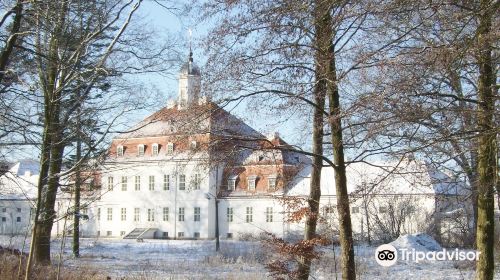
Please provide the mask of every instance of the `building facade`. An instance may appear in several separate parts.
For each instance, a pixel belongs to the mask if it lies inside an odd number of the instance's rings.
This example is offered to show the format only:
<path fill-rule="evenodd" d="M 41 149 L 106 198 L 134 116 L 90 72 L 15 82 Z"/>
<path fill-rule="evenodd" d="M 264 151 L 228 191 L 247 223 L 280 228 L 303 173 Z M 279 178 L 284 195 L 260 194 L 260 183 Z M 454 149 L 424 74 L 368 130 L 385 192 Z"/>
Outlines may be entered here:
<path fill-rule="evenodd" d="M 191 52 L 188 62 L 180 69 L 178 98 L 112 140 L 106 160 L 99 171 L 97 190 L 84 195 L 81 213 L 87 217 L 80 226 L 82 237 L 207 239 L 216 237 L 217 233 L 222 238 L 243 238 L 268 232 L 283 237 L 303 232 L 304 220 L 291 218 L 305 206 L 310 184 L 311 159 L 295 151 L 277 134 L 264 136 L 204 96 L 201 91 L 201 72 L 194 63 Z M 464 186 L 445 174 L 436 172 L 428 165 L 410 159 L 397 163 L 380 162 L 378 167 L 362 163 L 351 164 L 347 167 L 353 229 L 359 239 L 373 239 L 391 235 L 425 231 L 443 234 L 442 218 L 466 204 L 455 203 L 467 197 Z M 34 195 L 15 194 L 0 193 L 0 205 L 2 221 L 0 228 L 2 235 L 25 232 L 29 224 Z M 336 233 L 336 201 L 333 169 L 325 167 L 322 174 L 321 216 L 319 230 Z M 71 191 L 58 196 L 57 208 L 58 216 L 53 232 L 59 235 L 66 229 L 69 235 L 72 224 L 71 206 Z M 10 181 L 29 182 L 32 194 L 37 182 L 36 168 L 25 175 L 19 166 L 9 172 L 16 175 Z M 394 226 L 391 222 L 397 221 L 397 230 L 387 233 Z M 0 181 L 8 184 L 3 174 Z"/>

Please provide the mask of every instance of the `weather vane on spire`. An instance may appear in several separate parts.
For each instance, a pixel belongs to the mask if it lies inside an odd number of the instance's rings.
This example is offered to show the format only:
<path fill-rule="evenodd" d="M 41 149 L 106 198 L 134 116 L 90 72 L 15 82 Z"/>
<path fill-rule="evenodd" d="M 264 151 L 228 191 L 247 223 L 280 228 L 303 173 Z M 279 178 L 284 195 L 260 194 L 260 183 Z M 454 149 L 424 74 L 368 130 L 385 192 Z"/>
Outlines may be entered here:
<path fill-rule="evenodd" d="M 188 28 L 188 34 L 189 50 L 189 59 L 192 63 L 193 59 L 192 45 L 192 29 L 190 28 Z"/>

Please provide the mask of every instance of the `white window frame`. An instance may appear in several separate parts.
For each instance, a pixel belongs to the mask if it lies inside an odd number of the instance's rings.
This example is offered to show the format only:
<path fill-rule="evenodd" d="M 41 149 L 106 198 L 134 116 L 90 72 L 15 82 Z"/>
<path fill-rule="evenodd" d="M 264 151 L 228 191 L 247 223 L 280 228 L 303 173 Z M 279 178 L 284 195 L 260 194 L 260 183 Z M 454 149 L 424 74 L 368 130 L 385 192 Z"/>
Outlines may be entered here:
<path fill-rule="evenodd" d="M 136 222 L 140 221 L 140 208 L 134 208 L 134 221 Z"/>
<path fill-rule="evenodd" d="M 248 191 L 255 191 L 256 189 L 256 185 L 257 177 L 256 175 L 252 175 L 247 178 L 247 182 L 248 186 L 247 184 L 248 188 L 247 186 Z"/>
<path fill-rule="evenodd" d="M 185 208 L 183 207 L 179 207 L 178 220 L 180 222 L 185 221 Z"/>
<path fill-rule="evenodd" d="M 140 183 L 141 179 L 139 175 L 136 175 L 135 178 L 135 191 L 140 191 Z"/>
<path fill-rule="evenodd" d="M 268 177 L 268 190 L 276 190 L 277 184 L 277 177 L 276 175 L 272 175 Z"/>
<path fill-rule="evenodd" d="M 273 222 L 273 207 L 266 207 L 266 222 Z"/>
<path fill-rule="evenodd" d="M 143 144 L 139 144 L 137 147 L 138 150 L 136 151 L 138 151 L 137 154 L 138 157 L 143 157 L 145 153 L 145 145 Z"/>
<path fill-rule="evenodd" d="M 150 191 L 154 191 L 155 189 L 155 177 L 154 175 L 150 175 L 149 178 L 149 189 Z"/>
<path fill-rule="evenodd" d="M 127 183 L 128 179 L 127 176 L 122 176 L 121 179 L 121 190 L 123 191 L 127 191 L 128 183 L 128 181 Z"/>
<path fill-rule="evenodd" d="M 112 221 L 113 213 L 113 208 L 107 208 L 107 221 Z"/>
<path fill-rule="evenodd" d="M 173 154 L 174 150 L 174 144 L 171 142 L 170 141 L 167 145 L 167 154 Z"/>
<path fill-rule="evenodd" d="M 198 146 L 197 141 L 191 141 L 190 145 L 190 149 L 193 150 L 197 149 Z"/>
<path fill-rule="evenodd" d="M 194 207 L 194 215 L 193 217 L 195 222 L 200 222 L 201 220 L 201 208 L 199 207 Z"/>
<path fill-rule="evenodd" d="M 108 191 L 113 191 L 114 184 L 113 180 L 114 181 L 113 177 L 111 176 L 109 176 L 108 179 Z"/>
<path fill-rule="evenodd" d="M 120 145 L 118 145 L 117 148 L 117 156 L 120 157 L 124 156 L 124 146 Z"/>
<path fill-rule="evenodd" d="M 121 208 L 121 221 L 126 221 L 126 208 Z"/>
<path fill-rule="evenodd" d="M 238 176 L 236 175 L 232 175 L 231 177 L 230 175 L 227 181 L 227 190 L 232 191 L 234 191 L 236 188 L 236 183 Z"/>
<path fill-rule="evenodd" d="M 179 190 L 185 190 L 186 188 L 186 175 L 184 174 L 179 174 Z"/>
<path fill-rule="evenodd" d="M 169 221 L 169 207 L 163 207 L 163 221 Z"/>
<path fill-rule="evenodd" d="M 148 216 L 147 221 L 152 222 L 156 221 L 155 220 L 155 213 L 153 208 L 149 208 L 148 211 Z"/>
<path fill-rule="evenodd" d="M 153 143 L 155 144 L 152 144 L 152 154 L 153 156 L 157 156 L 159 153 L 159 145 L 157 143 Z"/>
<path fill-rule="evenodd" d="M 170 175 L 166 174 L 164 174 L 163 190 L 169 190 L 170 188 Z"/>
<path fill-rule="evenodd" d="M 228 224 L 229 222 L 233 222 L 233 219 L 234 211 L 232 207 L 228 207 L 226 213 L 227 211 L 227 220 Z"/>
<path fill-rule="evenodd" d="M 201 174 L 197 174 L 199 173 L 195 174 L 194 173 L 193 180 L 193 189 L 196 190 L 200 190 L 201 188 Z"/>
<path fill-rule="evenodd" d="M 246 220 L 245 218 L 246 223 L 252 223 L 253 221 L 253 208 L 251 207 L 246 207 Z"/>

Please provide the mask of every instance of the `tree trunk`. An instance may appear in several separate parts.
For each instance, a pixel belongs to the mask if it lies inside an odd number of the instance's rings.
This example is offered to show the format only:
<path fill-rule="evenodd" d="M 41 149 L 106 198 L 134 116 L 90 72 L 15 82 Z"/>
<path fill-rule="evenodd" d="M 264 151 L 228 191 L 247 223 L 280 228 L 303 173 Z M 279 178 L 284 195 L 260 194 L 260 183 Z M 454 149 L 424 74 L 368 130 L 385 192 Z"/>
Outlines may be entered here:
<path fill-rule="evenodd" d="M 494 121 L 495 99 L 493 88 L 495 82 L 495 78 L 493 74 L 492 49 L 490 34 L 492 22 L 492 15 L 498 7 L 488 0 L 483 0 L 480 2 L 479 23 L 477 31 L 478 52 L 477 57 L 479 69 L 478 96 L 477 120 L 480 133 L 478 140 L 478 184 L 477 188 L 478 192 L 478 212 L 476 244 L 480 254 L 476 269 L 476 279 L 485 280 L 493 279 L 494 271 L 494 194 L 496 179 L 496 134 L 494 128 Z"/>
<path fill-rule="evenodd" d="M 338 83 L 336 72 L 336 66 L 334 46 L 331 42 L 329 51 L 330 57 L 330 66 L 327 75 L 327 88 L 329 104 L 329 119 L 331 130 L 331 138 L 335 168 L 335 181 L 339 224 L 340 238 L 340 242 L 342 254 L 341 258 L 342 274 L 342 279 L 356 279 L 355 269 L 354 250 L 352 234 L 352 229 L 350 213 L 350 204 L 347 189 L 346 168 L 345 163 L 342 130 L 340 101 Z M 330 43 L 334 38 L 334 34 L 330 30 Z M 331 22 L 331 17 L 328 13 L 328 17 Z"/>
<path fill-rule="evenodd" d="M 306 219 L 304 236 L 304 240 L 310 240 L 314 238 L 316 234 L 316 230 L 319 213 L 319 204 L 321 193 L 321 172 L 323 164 L 323 145 L 324 113 L 326 93 L 326 81 L 323 76 L 325 65 L 325 48 L 320 48 L 324 45 L 323 30 L 325 27 L 321 19 L 317 17 L 316 22 L 316 33 L 315 31 L 317 50 L 315 56 L 315 77 L 316 83 L 314 89 L 314 102 L 315 104 L 313 118 L 313 142 L 312 153 L 318 156 L 313 157 L 313 162 L 310 185 L 310 192 L 308 202 L 309 211 Z M 298 278 L 307 280 L 309 277 L 312 260 L 307 258 L 302 258 L 299 263 L 298 272 Z"/>
<path fill-rule="evenodd" d="M 80 256 L 79 251 L 79 246 L 80 230 L 79 226 L 81 213 L 80 212 L 80 199 L 81 183 L 80 164 L 79 162 L 81 158 L 81 146 L 82 144 L 80 138 L 79 127 L 77 128 L 77 136 L 76 155 L 75 162 L 76 160 L 75 179 L 75 187 L 74 191 L 75 195 L 74 206 L 74 215 L 73 238 L 73 255 L 77 258 Z M 77 125 L 80 126 L 78 121 Z"/>
<path fill-rule="evenodd" d="M 59 124 L 55 124 L 55 132 L 51 140 L 49 175 L 48 180 L 47 187 L 43 196 L 43 200 L 41 207 L 39 223 L 35 237 L 35 264 L 47 265 L 50 264 L 50 247 L 51 233 L 54 220 L 56 216 L 56 213 L 54 209 L 57 192 L 59 185 L 59 174 L 61 170 L 64 145 L 61 141 L 62 132 L 60 131 Z"/>
<path fill-rule="evenodd" d="M 12 29 L 5 45 L 5 46 L 0 55 L 0 83 L 2 83 L 5 76 L 5 72 L 11 55 L 15 44 L 19 34 L 23 12 L 23 5 L 21 1 L 17 1 L 16 5 L 13 9 L 15 13 L 14 19 L 13 20 Z"/>

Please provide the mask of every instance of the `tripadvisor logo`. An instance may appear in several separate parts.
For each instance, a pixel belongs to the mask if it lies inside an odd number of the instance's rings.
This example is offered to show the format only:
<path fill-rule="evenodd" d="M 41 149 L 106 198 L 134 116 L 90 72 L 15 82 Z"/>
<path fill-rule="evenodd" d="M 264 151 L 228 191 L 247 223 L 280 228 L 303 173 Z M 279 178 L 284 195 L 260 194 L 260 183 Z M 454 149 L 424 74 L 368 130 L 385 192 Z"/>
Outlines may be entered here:
<path fill-rule="evenodd" d="M 398 253 L 395 247 L 389 244 L 383 244 L 376 249 L 375 254 L 375 258 L 378 264 L 386 267 L 394 265 L 397 261 L 397 253 Z"/>
<path fill-rule="evenodd" d="M 425 260 L 428 261 L 463 261 L 467 260 L 472 261 L 477 261 L 479 258 L 480 252 L 476 251 L 459 251 L 459 249 L 450 250 L 444 249 L 437 251 L 418 251 L 414 249 L 409 249 L 403 248 L 398 250 L 393 246 L 389 244 L 385 244 L 378 247 L 375 251 L 375 259 L 378 264 L 386 267 L 394 265 L 397 261 L 399 259 L 403 261 L 411 261 L 417 263 Z"/>

